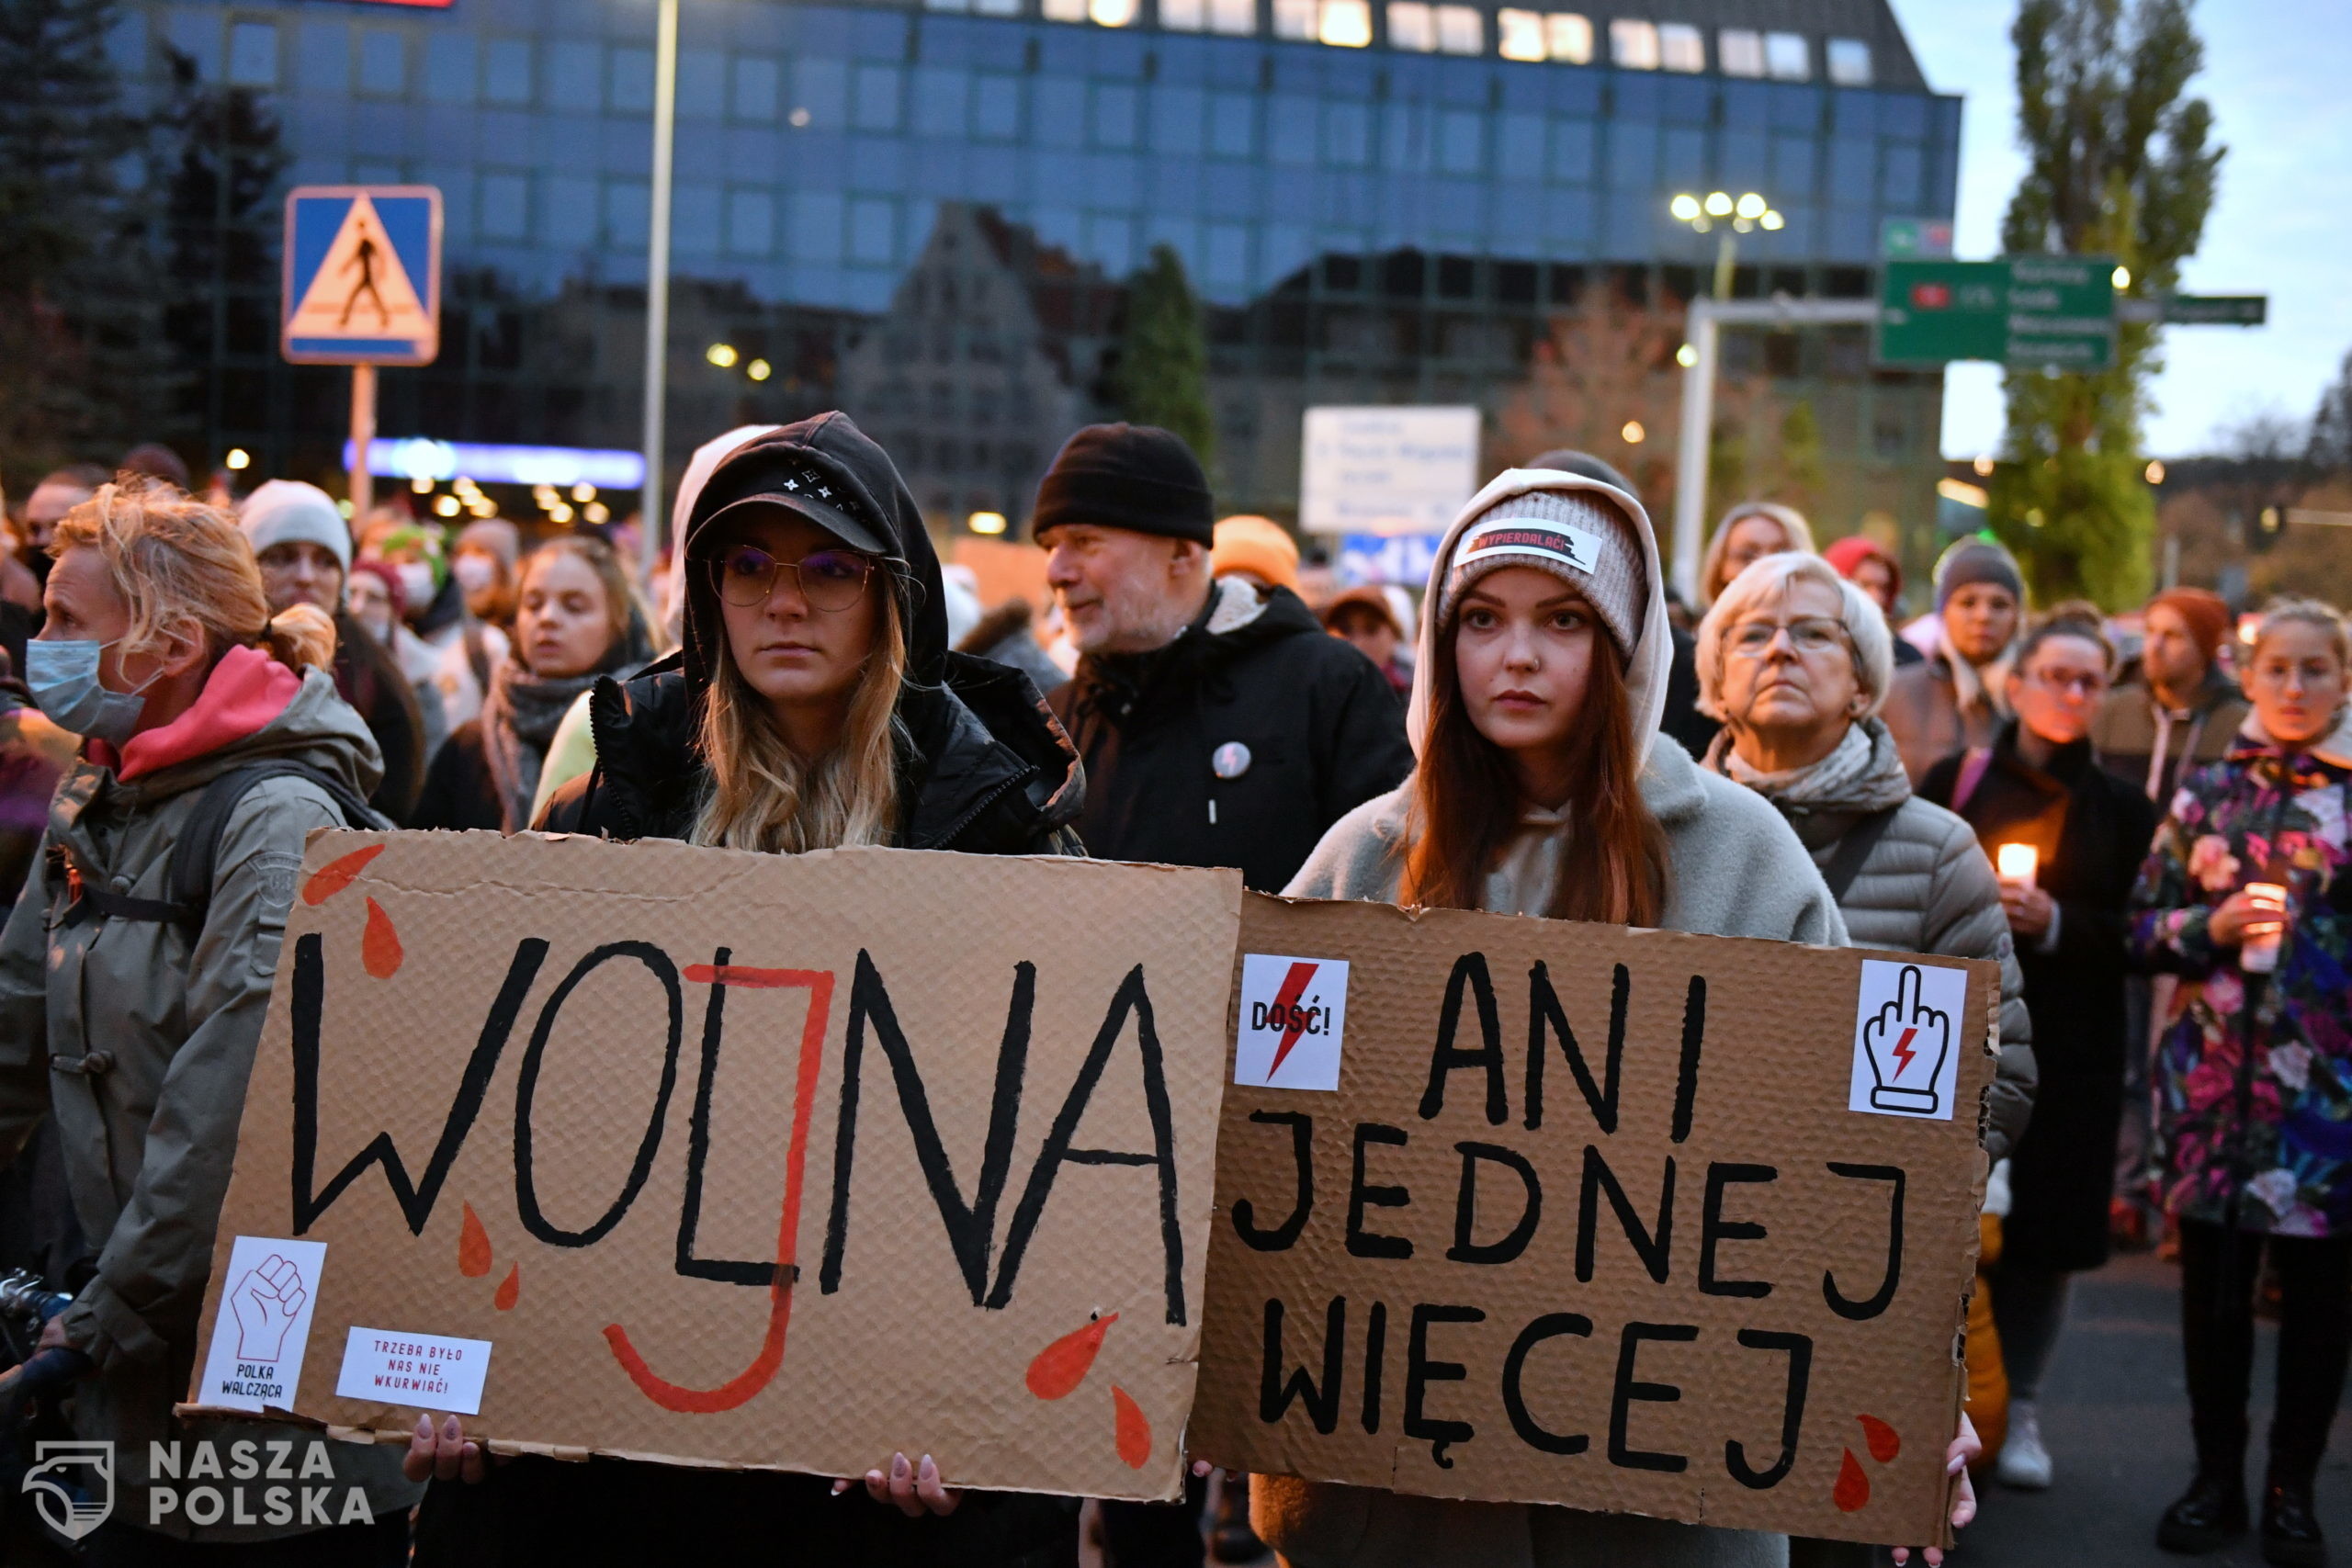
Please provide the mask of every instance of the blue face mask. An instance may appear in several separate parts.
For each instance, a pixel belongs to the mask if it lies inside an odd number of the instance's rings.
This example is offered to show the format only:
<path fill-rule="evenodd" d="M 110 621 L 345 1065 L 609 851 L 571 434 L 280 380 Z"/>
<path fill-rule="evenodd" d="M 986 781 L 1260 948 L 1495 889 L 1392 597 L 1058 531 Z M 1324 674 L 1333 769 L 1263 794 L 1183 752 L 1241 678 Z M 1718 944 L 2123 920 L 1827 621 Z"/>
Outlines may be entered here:
<path fill-rule="evenodd" d="M 94 640 L 33 640 L 27 645 L 27 684 L 40 712 L 62 728 L 75 734 L 100 739 L 119 749 L 134 733 L 144 706 L 143 694 L 115 693 L 103 687 L 99 679 L 100 654 L 107 645 Z"/>

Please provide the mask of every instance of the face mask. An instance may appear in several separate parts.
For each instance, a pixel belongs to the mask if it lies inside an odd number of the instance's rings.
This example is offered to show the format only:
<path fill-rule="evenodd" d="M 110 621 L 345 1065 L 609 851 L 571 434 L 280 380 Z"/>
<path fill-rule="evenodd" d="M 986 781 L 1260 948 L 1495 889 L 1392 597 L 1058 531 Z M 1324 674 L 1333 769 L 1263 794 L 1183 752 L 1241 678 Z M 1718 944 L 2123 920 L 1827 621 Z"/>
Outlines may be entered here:
<path fill-rule="evenodd" d="M 458 557 L 451 570 L 465 592 L 469 596 L 482 592 L 493 586 L 497 577 L 497 567 L 491 558 L 481 555 L 470 554 Z"/>
<path fill-rule="evenodd" d="M 434 600 L 436 587 L 431 566 L 422 562 L 402 563 L 396 568 L 401 585 L 405 602 L 419 613 Z"/>
<path fill-rule="evenodd" d="M 143 694 L 115 693 L 102 687 L 99 679 L 100 654 L 107 645 L 94 640 L 36 640 L 27 644 L 27 683 L 37 705 L 49 719 L 73 733 L 102 739 L 119 748 L 133 735 L 144 706 Z"/>

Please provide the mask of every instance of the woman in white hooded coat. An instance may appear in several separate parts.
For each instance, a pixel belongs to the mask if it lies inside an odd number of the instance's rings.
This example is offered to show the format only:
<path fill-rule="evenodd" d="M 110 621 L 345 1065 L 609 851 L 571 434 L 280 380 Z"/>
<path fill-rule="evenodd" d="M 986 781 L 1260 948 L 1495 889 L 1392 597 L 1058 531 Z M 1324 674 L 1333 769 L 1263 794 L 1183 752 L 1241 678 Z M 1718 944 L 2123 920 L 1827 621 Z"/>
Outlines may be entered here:
<path fill-rule="evenodd" d="M 1634 497 L 1599 481 L 1552 470 L 1509 470 L 1476 496 L 1440 544 L 1430 578 L 1408 724 L 1419 766 L 1398 789 L 1367 802 L 1332 826 L 1285 892 L 1288 896 L 1420 904 L 1842 946 L 1847 929 L 1809 854 L 1769 802 L 1698 766 L 1679 746 L 1657 734 L 1671 650 L 1658 558 L 1646 516 Z M 1291 1568 L 1418 1568 L 1442 1562 L 1487 1568 L 1583 1568 L 1640 1562 L 1646 1568 L 1775 1568 L 1788 1561 L 1785 1537 L 1547 1506 L 1469 1503 L 1273 1476 L 1253 1483 L 1255 1526 Z"/>

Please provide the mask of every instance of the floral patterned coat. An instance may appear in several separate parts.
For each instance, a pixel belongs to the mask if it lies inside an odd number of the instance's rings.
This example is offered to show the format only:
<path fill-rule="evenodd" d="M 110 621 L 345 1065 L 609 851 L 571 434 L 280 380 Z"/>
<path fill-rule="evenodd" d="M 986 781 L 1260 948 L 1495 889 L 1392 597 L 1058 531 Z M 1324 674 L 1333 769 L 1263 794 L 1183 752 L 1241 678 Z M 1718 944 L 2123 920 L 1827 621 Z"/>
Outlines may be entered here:
<path fill-rule="evenodd" d="M 2352 815 L 2352 716 L 2314 750 L 2284 750 L 2265 740 L 2251 722 L 2224 761 L 2189 773 L 2173 800 L 2133 893 L 2133 947 L 2144 964 L 2180 975 L 2157 1055 L 2158 1115 L 2165 1156 L 2165 1202 L 2169 1213 L 2209 1223 L 2225 1223 L 2235 1166 L 2244 1182 L 2237 1220 L 2242 1228 L 2312 1237 L 2352 1234 L 2352 846 L 2347 846 L 2347 815 Z M 2274 882 L 2288 887 L 2289 931 L 2250 1032 L 2245 1013 L 2246 984 L 2236 949 L 2216 947 L 2207 931 L 2211 909 L 2249 882 Z M 2240 1085 L 2251 1032 L 2255 1047 L 2249 1080 Z"/>

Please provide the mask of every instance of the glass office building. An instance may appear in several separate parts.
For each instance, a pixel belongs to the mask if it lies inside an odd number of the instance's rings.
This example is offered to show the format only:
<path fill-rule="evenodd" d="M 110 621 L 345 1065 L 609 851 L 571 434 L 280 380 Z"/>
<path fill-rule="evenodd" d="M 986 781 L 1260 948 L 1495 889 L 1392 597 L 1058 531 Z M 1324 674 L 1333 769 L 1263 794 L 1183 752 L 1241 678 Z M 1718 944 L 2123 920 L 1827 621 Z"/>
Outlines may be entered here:
<path fill-rule="evenodd" d="M 1497 465 L 1571 440 L 1665 482 L 1680 301 L 1710 284 L 1718 243 L 1669 215 L 1675 191 L 1759 191 L 1786 222 L 1739 236 L 1735 294 L 1868 295 L 1883 219 L 1951 215 L 1961 103 L 1928 90 L 1883 0 L 1668 0 L 1639 16 L 1387 0 L 929 0 L 926 6 L 684 0 L 678 87 L 669 423 L 672 474 L 695 443 L 734 424 L 843 407 L 889 446 L 938 527 L 989 511 L 1020 517 L 1041 468 L 1071 427 L 1113 413 L 1126 282 L 1157 245 L 1173 248 L 1205 302 L 1221 503 L 1283 514 L 1296 504 L 1301 410 L 1320 403 L 1478 403 Z M 654 67 L 652 0 L 458 0 L 431 4 L 130 0 L 115 58 L 141 93 L 166 92 L 177 55 L 206 83 L 249 91 L 277 121 L 286 183 L 426 183 L 446 194 L 443 358 L 430 369 L 385 373 L 383 434 L 626 449 L 638 441 Z M 1855 330 L 1731 336 L 1724 407 L 1766 421 L 1804 403 L 1819 433 L 1831 533 L 1875 511 L 1923 530 L 1931 521 L 1941 378 L 1871 369 L 1864 333 Z M 275 470 L 331 469 L 345 413 L 335 375 L 277 362 L 275 277 L 222 281 L 206 352 L 212 444 L 249 446 Z M 1731 437 L 1717 482 L 1741 482 Z"/>

